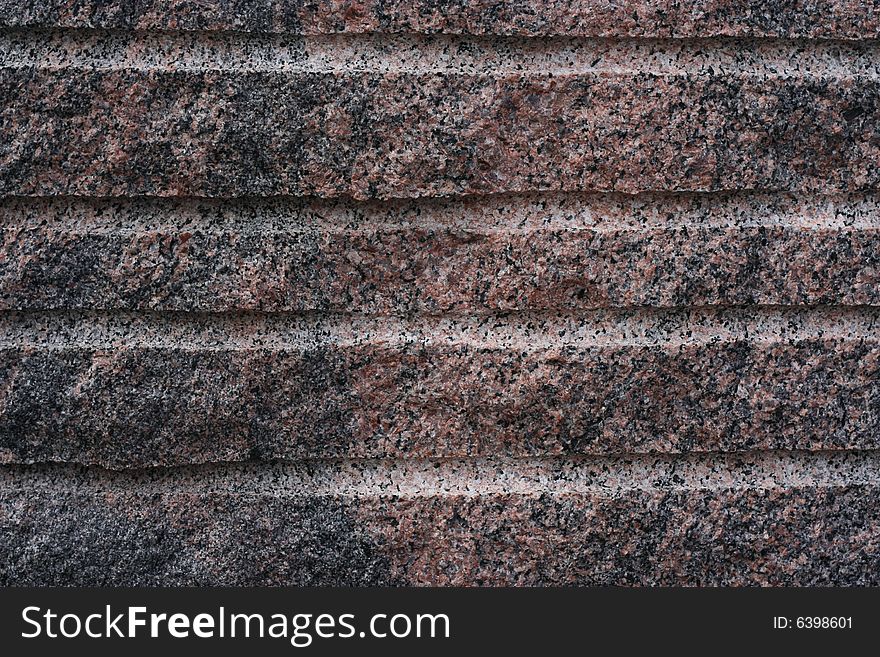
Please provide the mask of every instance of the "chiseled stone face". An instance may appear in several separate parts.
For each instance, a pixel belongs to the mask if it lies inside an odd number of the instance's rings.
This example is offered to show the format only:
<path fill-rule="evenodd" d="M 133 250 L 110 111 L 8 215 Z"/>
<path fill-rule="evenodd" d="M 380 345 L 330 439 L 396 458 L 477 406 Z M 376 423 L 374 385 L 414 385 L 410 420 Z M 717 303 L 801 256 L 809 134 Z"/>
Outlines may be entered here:
<path fill-rule="evenodd" d="M 623 495 L 501 495 L 347 499 L 332 497 L 239 497 L 233 494 L 107 494 L 98 498 L 60 493 L 0 497 L 0 583 L 52 585 L 529 585 L 877 585 L 880 562 L 877 528 L 878 488 L 874 485 L 817 489 L 633 492 Z"/>
<path fill-rule="evenodd" d="M 807 340 L 780 336 L 684 344 L 675 339 L 659 344 L 561 345 L 385 344 L 379 343 L 265 347 L 254 343 L 199 350 L 190 346 L 28 346 L 0 349 L 0 368 L 10 385 L 0 405 L 0 458 L 11 463 L 65 460 L 114 467 L 185 464 L 255 458 L 426 457 L 587 453 L 723 451 L 751 449 L 876 449 L 878 433 L 878 345 L 875 338 L 836 336 Z"/>
<path fill-rule="evenodd" d="M 876 72 L 864 78 L 750 76 L 748 61 L 741 72 L 696 75 L 598 71 L 485 75 L 444 71 L 433 75 L 372 69 L 357 73 L 310 71 L 230 71 L 78 69 L 0 68 L 0 94 L 7 145 L 0 152 L 0 193 L 7 195 L 138 196 L 257 196 L 278 195 L 377 198 L 499 193 L 529 190 L 673 191 L 754 189 L 847 191 L 873 189 L 880 183 L 880 146 L 876 138 L 880 92 Z"/>
<path fill-rule="evenodd" d="M 466 1 L 118 0 L 0 2 L 0 585 L 880 585 L 880 132 L 880 8 L 863 1 L 652 0 Z"/>
<path fill-rule="evenodd" d="M 690 195 L 551 194 L 371 203 L 252 199 L 235 202 L 171 199 L 72 200 L 18 199 L 0 205 L 0 227 L 5 259 L 0 270 L 0 307 L 11 310 L 92 309 L 200 311 L 351 312 L 368 314 L 471 313 L 518 311 L 567 313 L 583 310 L 637 306 L 656 308 L 757 305 L 876 305 L 880 299 L 880 236 L 871 219 L 880 212 L 877 196 L 746 193 L 714 196 Z"/>
<path fill-rule="evenodd" d="M 621 0 L 609 3 L 602 0 L 379 0 L 329 0 L 307 3 L 300 0 L 201 0 L 196 3 L 179 0 L 90 0 L 73 3 L 63 0 L 1 0 L 0 5 L 0 26 L 63 27 L 157 30 L 220 30 L 306 34 L 346 32 L 365 33 L 427 32 L 532 36 L 618 36 L 651 37 L 763 36 L 775 37 L 876 38 L 880 14 L 873 3 L 859 0 L 818 0 L 804 6 L 781 0 Z"/>

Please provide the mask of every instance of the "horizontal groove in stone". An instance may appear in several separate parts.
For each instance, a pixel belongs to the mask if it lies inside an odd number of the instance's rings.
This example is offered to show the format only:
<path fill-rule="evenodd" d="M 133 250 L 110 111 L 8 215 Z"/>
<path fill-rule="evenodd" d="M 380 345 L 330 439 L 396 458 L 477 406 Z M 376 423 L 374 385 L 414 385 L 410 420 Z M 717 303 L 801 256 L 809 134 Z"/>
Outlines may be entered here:
<path fill-rule="evenodd" d="M 711 452 L 762 449 L 877 449 L 880 432 L 880 338 L 874 308 L 742 308 L 727 310 L 648 311 L 454 318 L 294 317 L 279 315 L 196 315 L 165 313 L 3 313 L 0 320 L 0 462 L 14 463 L 65 461 L 121 468 L 226 461 L 349 457 L 541 456 L 568 452 L 590 454 Z"/>
<path fill-rule="evenodd" d="M 6 138 L 0 148 L 0 196 L 306 196 L 372 198 L 407 198 L 550 190 L 577 191 L 710 191 L 752 189 L 841 192 L 880 188 L 880 148 L 874 127 L 880 122 L 880 79 L 865 75 L 752 76 L 749 63 L 743 74 L 708 71 L 700 75 L 597 71 L 556 75 L 525 71 L 496 76 L 441 73 L 230 71 L 53 69 L 25 66 L 0 68 L 0 127 Z M 858 59 L 847 56 L 842 61 L 859 69 Z"/>
<path fill-rule="evenodd" d="M 357 36 L 269 37 L 199 34 L 140 34 L 113 32 L 0 32 L 0 67 L 51 70 L 80 69 L 88 71 L 166 71 L 306 74 L 310 73 L 429 74 L 499 77 L 524 74 L 546 76 L 601 74 L 618 75 L 697 76 L 744 75 L 757 78 L 824 77 L 842 78 L 853 77 L 876 79 L 880 76 L 880 45 L 876 42 L 812 42 L 777 40 L 704 39 L 688 40 L 548 39 L 539 41 L 439 36 Z"/>
<path fill-rule="evenodd" d="M 719 308 L 598 310 L 567 314 L 525 313 L 480 316 L 380 317 L 357 315 L 297 315 L 254 313 L 194 313 L 66 311 L 0 312 L 0 348 L 55 349 L 164 349 L 193 351 L 232 350 L 306 350 L 319 348 L 395 345 L 449 347 L 460 345 L 485 350 L 523 351 L 613 346 L 678 347 L 743 341 L 768 344 L 814 340 L 874 341 L 880 339 L 880 307 L 819 307 L 815 308 L 739 307 Z"/>
<path fill-rule="evenodd" d="M 350 199 L 278 198 L 172 198 L 8 197 L 0 200 L 0 230 L 47 230 L 77 234 L 139 234 L 160 231 L 253 233 L 257 234 L 330 232 L 371 234 L 380 229 L 473 230 L 489 233 L 531 233 L 545 229 L 607 231 L 698 228 L 880 229 L 880 196 L 876 193 L 848 194 L 775 193 L 748 190 L 737 192 L 695 193 L 541 193 L 501 194 L 455 198 L 433 198 L 363 201 Z"/>
<path fill-rule="evenodd" d="M 71 493 L 101 495 L 132 493 L 147 496 L 169 494 L 294 497 L 336 496 L 353 497 L 397 496 L 404 497 L 585 494 L 594 493 L 613 495 L 633 491 L 766 489 L 808 487 L 838 487 L 880 484 L 880 452 L 815 452 L 789 451 L 733 454 L 635 455 L 616 457 L 503 458 L 362 460 L 358 459 L 263 463 L 212 464 L 131 471 L 116 471 L 59 464 L 0 466 L 0 490 L 41 491 L 63 490 Z"/>
<path fill-rule="evenodd" d="M 81 309 L 303 312 L 325 311 L 388 314 L 572 310 L 597 308 L 759 305 L 880 305 L 880 205 L 875 195 L 833 197 L 751 193 L 728 195 L 535 195 L 380 203 L 280 200 L 203 201 L 193 200 L 8 199 L 0 203 L 0 236 L 5 254 L 0 266 L 0 309 Z"/>
<path fill-rule="evenodd" d="M 306 4 L 299 0 L 201 0 L 197 3 L 174 0 L 88 0 L 71 3 L 67 0 L 1 0 L 0 5 L 0 26 L 15 26 L 136 29 L 145 30 L 224 30 L 300 34 L 348 32 L 363 33 L 425 32 L 523 35 L 678 36 L 740 35 L 830 38 L 877 38 L 880 34 L 880 11 L 872 0 L 815 0 L 805 5 L 794 3 L 768 3 L 763 0 L 693 0 L 688 2 L 648 0 L 615 0 L 517 1 L 477 0 L 441 2 L 422 0 L 370 0 L 354 3 L 344 0 L 323 0 Z"/>

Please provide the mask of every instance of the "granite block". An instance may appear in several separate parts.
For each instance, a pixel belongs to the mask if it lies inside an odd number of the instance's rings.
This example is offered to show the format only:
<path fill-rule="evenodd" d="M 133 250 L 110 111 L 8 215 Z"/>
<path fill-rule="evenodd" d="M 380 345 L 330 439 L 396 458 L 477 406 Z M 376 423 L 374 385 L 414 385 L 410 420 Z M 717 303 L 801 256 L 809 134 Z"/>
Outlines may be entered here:
<path fill-rule="evenodd" d="M 880 189 L 880 11 L 873 0 L 771 1 L 741 0 L 499 1 L 87 0 L 0 2 L 0 585 L 880 585 Z"/>
<path fill-rule="evenodd" d="M 251 459 L 414 456 L 525 455 L 568 453 L 673 452 L 761 449 L 877 449 L 880 357 L 875 310 L 751 311 L 625 312 L 568 317 L 458 318 L 407 320 L 344 317 L 315 322 L 280 316 L 201 317 L 185 315 L 7 315 L 0 338 L 0 460 L 7 462 L 59 461 L 125 467 Z"/>
<path fill-rule="evenodd" d="M 635 585 L 877 585 L 880 568 L 879 502 L 877 480 L 853 479 L 846 466 L 830 468 L 831 479 L 810 480 L 809 464 L 817 459 L 805 457 L 806 468 L 795 459 L 732 467 L 735 478 L 729 485 L 700 484 L 686 466 L 670 482 L 615 489 L 570 491 L 571 484 L 556 478 L 533 486 L 533 493 L 462 491 L 456 488 L 454 464 L 442 466 L 431 484 L 450 478 L 451 493 L 380 494 L 364 489 L 355 494 L 308 494 L 277 484 L 272 472 L 252 492 L 245 473 L 233 472 L 200 487 L 197 479 L 164 473 L 159 484 L 148 473 L 120 483 L 118 475 L 89 475 L 90 483 L 82 486 L 70 470 L 41 472 L 39 483 L 19 472 L 27 487 L 6 481 L 0 491 L 0 583 L 10 585 Z M 763 470 L 789 469 L 784 486 L 762 483 Z"/>
<path fill-rule="evenodd" d="M 8 138 L 0 146 L 0 195 L 173 196 L 231 197 L 284 195 L 351 196 L 358 198 L 418 197 L 544 190 L 585 191 L 709 191 L 751 189 L 833 192 L 876 189 L 880 180 L 880 145 L 875 127 L 880 117 L 877 45 L 816 45 L 799 58 L 780 46 L 576 43 L 565 49 L 543 45 L 537 49 L 490 41 L 467 46 L 446 41 L 387 44 L 330 41 L 264 45 L 180 37 L 165 50 L 145 37 L 37 37 L 6 38 L 0 59 L 0 128 Z"/>
<path fill-rule="evenodd" d="M 312 312 L 387 314 L 485 313 L 503 311 L 572 311 L 601 308 L 772 305 L 877 305 L 880 300 L 880 234 L 873 219 L 880 211 L 876 198 L 743 194 L 726 197 L 711 195 L 660 196 L 548 195 L 403 203 L 334 203 L 282 201 L 211 202 L 140 200 L 8 200 L 0 205 L 0 234 L 4 257 L 0 262 L 0 308 L 16 310 L 112 309 L 125 310 Z"/>

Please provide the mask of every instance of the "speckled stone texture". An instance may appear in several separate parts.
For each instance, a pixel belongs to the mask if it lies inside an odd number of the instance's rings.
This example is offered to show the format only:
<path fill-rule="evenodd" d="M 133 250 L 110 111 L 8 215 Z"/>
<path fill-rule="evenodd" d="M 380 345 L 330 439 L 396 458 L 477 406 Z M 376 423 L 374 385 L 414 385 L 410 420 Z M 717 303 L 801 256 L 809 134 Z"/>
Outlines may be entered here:
<path fill-rule="evenodd" d="M 311 466 L 311 477 L 303 481 L 303 473 L 275 470 L 253 482 L 254 470 L 171 472 L 158 476 L 87 475 L 54 469 L 18 474 L 0 496 L 0 540 L 4 545 L 0 583 L 62 584 L 386 585 L 390 584 L 491 585 L 582 585 L 879 584 L 878 489 L 876 478 L 877 458 L 861 469 L 856 461 L 804 455 L 794 458 L 746 459 L 738 463 L 644 463 L 629 474 L 632 464 L 611 462 L 569 464 L 568 468 L 539 467 L 528 482 L 511 481 L 523 466 L 511 463 L 467 467 L 453 462 L 421 473 L 387 472 L 384 491 L 372 481 L 361 482 L 339 465 Z M 494 472 L 475 492 L 461 476 L 473 477 L 475 471 Z M 395 483 L 406 492 L 394 495 Z M 304 487 L 316 491 L 304 498 Z M 623 474 L 608 475 L 609 467 Z"/>
<path fill-rule="evenodd" d="M 880 6 L 868 1 L 640 0 L 397 1 L 179 0 L 0 2 L 0 585 L 75 585 L 880 585 Z"/>
<path fill-rule="evenodd" d="M 880 431 L 880 345 L 876 331 L 880 316 L 871 310 L 839 315 L 760 311 L 745 317 L 742 312 L 583 315 L 573 319 L 537 317 L 405 322 L 392 320 L 290 324 L 290 320 L 241 315 L 238 323 L 189 317 L 80 315 L 41 321 L 32 315 L 8 315 L 0 341 L 0 370 L 8 383 L 0 407 L 0 462 L 69 461 L 119 467 L 258 458 L 454 456 L 504 454 L 512 455 L 801 448 L 877 448 Z"/>
<path fill-rule="evenodd" d="M 820 54 L 804 53 L 805 64 L 758 45 L 663 43 L 648 46 L 576 44 L 557 62 L 547 54 L 553 43 L 532 48 L 498 41 L 477 44 L 486 52 L 468 56 L 469 47 L 449 40 L 433 45 L 418 39 L 391 46 L 360 38 L 263 46 L 244 60 L 247 45 L 238 37 L 204 43 L 199 36 L 179 37 L 172 54 L 139 64 L 144 52 L 161 46 L 162 39 L 109 36 L 109 47 L 98 37 L 39 36 L 37 47 L 25 48 L 17 34 L 4 41 L 11 65 L 0 68 L 0 102 L 5 143 L 0 146 L 0 195 L 185 196 L 313 195 L 327 197 L 383 198 L 515 192 L 526 190 L 691 191 L 750 189 L 848 191 L 875 189 L 880 183 L 880 148 L 876 128 L 880 118 L 880 46 L 822 46 Z M 430 50 L 432 55 L 409 66 L 395 52 Z M 176 51 L 193 54 L 185 67 L 174 67 Z"/>
<path fill-rule="evenodd" d="M 31 498 L 0 496 L 4 520 L 0 535 L 4 548 L 0 584 L 39 585 L 324 585 L 347 586 L 408 584 L 457 585 L 880 585 L 877 528 L 880 499 L 877 486 L 842 488 L 640 494 L 613 497 L 594 495 L 391 498 L 348 501 L 335 498 L 242 498 L 227 494 L 155 496 L 114 496 L 107 500 L 62 493 Z"/>
<path fill-rule="evenodd" d="M 876 38 L 880 33 L 880 7 L 875 0 L 810 0 L 804 3 L 787 0 L 545 0 L 322 0 L 314 3 L 301 0 L 47 0 L 1 0 L 0 5 L 0 26 L 106 28 L 153 30 L 223 30 L 304 34 L 345 32 L 362 33 L 428 32 L 536 36 L 634 36 L 638 37 L 767 36 L 842 38 Z"/>
<path fill-rule="evenodd" d="M 738 193 L 727 196 L 535 195 L 371 204 L 257 200 L 222 201 L 146 200 L 13 200 L 0 206 L 0 231 L 5 257 L 0 267 L 0 307 L 11 310 L 70 309 L 303 312 L 324 311 L 378 314 L 449 313 L 484 313 L 496 311 L 568 311 L 635 306 L 662 308 L 727 305 L 876 305 L 880 299 L 880 234 L 873 219 L 880 211 L 877 197 Z"/>

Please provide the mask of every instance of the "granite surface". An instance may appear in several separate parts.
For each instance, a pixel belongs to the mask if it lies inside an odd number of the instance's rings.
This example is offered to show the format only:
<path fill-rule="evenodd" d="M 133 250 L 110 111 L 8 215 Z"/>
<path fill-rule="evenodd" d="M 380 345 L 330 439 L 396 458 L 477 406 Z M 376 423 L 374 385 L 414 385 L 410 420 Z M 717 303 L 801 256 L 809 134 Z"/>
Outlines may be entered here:
<path fill-rule="evenodd" d="M 880 6 L 859 0 L 759 3 L 755 0 L 376 1 L 180 0 L 0 2 L 0 584 L 637 585 L 880 585 L 880 40 Z"/>
<path fill-rule="evenodd" d="M 5 385 L 0 405 L 0 460 L 8 462 L 62 461 L 119 467 L 264 458 L 280 458 L 554 454 L 564 452 L 721 451 L 763 448 L 876 449 L 880 432 L 880 345 L 876 331 L 877 314 L 871 311 L 815 318 L 815 314 L 705 313 L 552 318 L 385 322 L 292 324 L 285 318 L 244 317 L 237 323 L 207 318 L 169 320 L 95 315 L 47 320 L 21 315 L 3 325 L 0 367 Z"/>
<path fill-rule="evenodd" d="M 703 195 L 630 197 L 599 195 L 524 196 L 404 203 L 307 203 L 292 201 L 22 200 L 0 201 L 0 235 L 4 256 L 0 264 L 0 307 L 15 310 L 64 309 L 303 312 L 320 311 L 390 314 L 576 310 L 641 306 L 660 308 L 747 305 L 876 305 L 880 299 L 880 234 L 871 218 L 880 211 L 875 195 L 848 197 L 741 194 L 724 197 Z"/>
<path fill-rule="evenodd" d="M 419 41 L 387 47 L 357 42 L 348 46 L 359 57 L 325 61 L 338 49 L 333 42 L 294 44 L 273 60 L 261 50 L 240 62 L 245 46 L 201 44 L 198 37 L 185 37 L 169 54 L 140 68 L 133 62 L 159 46 L 133 38 L 86 38 L 38 36 L 6 39 L 7 65 L 0 65 L 0 126 L 7 138 L 0 146 L 0 195 L 173 196 L 247 196 L 302 195 L 389 198 L 547 190 L 627 192 L 758 189 L 823 192 L 870 190 L 880 184 L 878 46 L 821 46 L 827 50 L 800 60 L 756 47 L 704 44 L 643 46 L 577 44 L 558 61 L 517 45 L 490 41 L 475 56 L 451 43 L 434 47 L 442 65 L 431 56 L 408 67 L 398 51 L 430 48 Z M 179 68 L 180 53 L 189 53 L 195 60 Z"/>
<path fill-rule="evenodd" d="M 879 585 L 880 549 L 877 483 L 817 487 L 626 490 L 619 492 L 344 497 L 285 494 L 240 495 L 225 491 L 167 492 L 107 486 L 96 492 L 69 491 L 62 481 L 51 490 L 31 489 L 28 495 L 0 490 L 0 583 L 73 585 L 556 585 Z"/>
<path fill-rule="evenodd" d="M 692 37 L 709 36 L 783 36 L 795 38 L 877 38 L 880 34 L 880 7 L 875 0 L 810 0 L 804 3 L 787 0 L 529 0 L 321 0 L 313 3 L 300 0 L 33 0 L 0 0 L 0 25 L 15 27 L 58 27 L 171 30 L 226 30 L 304 34 L 346 32 L 359 33 L 430 32 L 532 36 L 572 35 L 585 36 Z"/>

